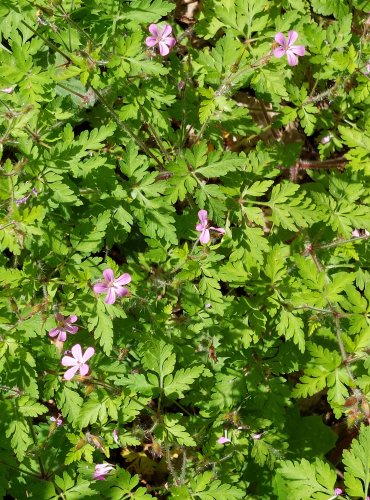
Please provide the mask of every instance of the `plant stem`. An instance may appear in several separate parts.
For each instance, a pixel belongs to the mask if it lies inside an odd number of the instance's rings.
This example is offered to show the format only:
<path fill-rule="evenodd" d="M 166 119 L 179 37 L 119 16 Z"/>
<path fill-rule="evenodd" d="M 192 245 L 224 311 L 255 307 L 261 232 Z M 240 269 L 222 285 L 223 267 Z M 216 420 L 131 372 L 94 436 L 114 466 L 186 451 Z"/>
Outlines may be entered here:
<path fill-rule="evenodd" d="M 315 249 L 325 249 L 334 247 L 349 243 L 351 243 L 360 240 L 365 240 L 370 238 L 370 235 L 365 235 L 345 240 L 339 240 L 331 242 L 331 243 L 319 245 L 315 246 Z"/>
<path fill-rule="evenodd" d="M 48 46 L 61 55 L 69 62 L 72 62 L 70 56 L 66 54 L 55 45 L 51 42 L 45 37 L 23 20 L 21 22 L 31 31 L 37 36 L 41 38 Z"/>
<path fill-rule="evenodd" d="M 167 161 L 171 161 L 171 159 L 161 139 L 152 125 L 148 122 L 147 124 L 150 131 L 154 137 L 156 141 L 159 148 L 166 159 Z"/>
<path fill-rule="evenodd" d="M 1 464 L 5 466 L 18 472 L 21 472 L 35 478 L 39 478 L 39 474 L 35 471 L 30 472 L 19 467 L 14 466 L 9 464 L 5 462 L 2 462 L 0 461 Z"/>
<path fill-rule="evenodd" d="M 31 436 L 33 440 L 35 446 L 38 446 L 38 444 L 36 436 L 31 419 L 27 417 L 27 421 L 29 426 Z M 37 459 L 39 464 L 41 476 L 42 479 L 46 478 L 46 473 L 42 460 L 40 456 L 37 456 Z"/>
<path fill-rule="evenodd" d="M 166 439 L 165 444 L 166 460 L 168 467 L 169 470 L 177 486 L 178 486 L 181 484 L 174 468 L 171 461 L 169 446 L 168 442 Z"/>
<path fill-rule="evenodd" d="M 230 71 L 221 82 L 214 94 L 215 97 L 221 96 L 226 94 L 231 87 L 234 81 L 235 81 L 242 75 L 247 72 L 256 67 L 261 63 L 263 63 L 270 58 L 270 55 L 264 56 L 250 65 L 243 66 L 242 68 L 236 71 Z M 216 111 L 215 109 L 210 115 L 203 124 L 201 128 L 195 138 L 193 143 L 197 143 L 201 139 L 203 134 L 211 119 L 214 115 Z M 240 56 L 238 61 L 232 66 L 238 68 L 245 51 L 245 48 Z M 269 128 L 272 126 L 270 124 Z"/>
<path fill-rule="evenodd" d="M 158 159 L 150 150 L 140 138 L 131 130 L 129 126 L 122 122 L 119 117 L 114 110 L 99 91 L 93 87 L 94 92 L 103 106 L 110 114 L 119 127 L 130 136 L 143 151 L 149 156 L 163 169 L 163 165 Z"/>

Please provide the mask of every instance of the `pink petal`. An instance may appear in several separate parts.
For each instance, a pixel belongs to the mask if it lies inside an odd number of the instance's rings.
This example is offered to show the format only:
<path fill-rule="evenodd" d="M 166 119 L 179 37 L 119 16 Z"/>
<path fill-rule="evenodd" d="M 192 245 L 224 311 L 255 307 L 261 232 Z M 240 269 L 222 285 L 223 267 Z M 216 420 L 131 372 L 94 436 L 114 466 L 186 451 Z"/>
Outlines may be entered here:
<path fill-rule="evenodd" d="M 291 46 L 297 39 L 299 35 L 297 34 L 299 33 L 293 30 L 288 32 L 288 40 L 287 42 L 288 46 Z"/>
<path fill-rule="evenodd" d="M 72 315 L 68 317 L 66 321 L 69 323 L 75 323 L 78 319 L 79 318 L 75 315 Z"/>
<path fill-rule="evenodd" d="M 198 212 L 198 216 L 199 220 L 201 223 L 206 225 L 208 222 L 208 212 L 205 210 L 201 210 L 199 211 Z"/>
<path fill-rule="evenodd" d="M 151 34 L 155 37 L 158 38 L 160 35 L 158 28 L 156 24 L 150 24 L 148 29 Z"/>
<path fill-rule="evenodd" d="M 103 275 L 106 282 L 106 283 L 110 283 L 114 281 L 114 274 L 113 270 L 108 268 L 103 271 Z"/>
<path fill-rule="evenodd" d="M 129 290 L 127 288 L 119 286 L 120 287 L 115 287 L 115 292 L 119 297 L 123 297 L 129 294 Z"/>
<path fill-rule="evenodd" d="M 65 372 L 64 377 L 65 380 L 69 380 L 73 378 L 76 373 L 79 369 L 79 367 L 78 365 L 69 369 Z"/>
<path fill-rule="evenodd" d="M 76 360 L 77 362 L 81 362 L 83 361 L 82 354 L 82 350 L 80 344 L 77 344 L 73 346 L 71 350 L 73 356 Z"/>
<path fill-rule="evenodd" d="M 284 56 L 286 52 L 286 50 L 282 47 L 277 47 L 279 48 L 275 48 L 273 52 L 275 57 L 278 58 L 280 58 Z"/>
<path fill-rule="evenodd" d="M 84 376 L 89 372 L 89 366 L 86 364 L 84 364 L 80 366 L 80 373 L 83 377 Z"/>
<path fill-rule="evenodd" d="M 279 45 L 286 46 L 286 39 L 283 33 L 280 32 L 276 34 L 274 39 Z"/>
<path fill-rule="evenodd" d="M 145 42 L 146 46 L 151 47 L 155 46 L 158 42 L 158 39 L 155 37 L 147 37 Z"/>
<path fill-rule="evenodd" d="M 93 347 L 88 347 L 85 352 L 82 358 L 82 362 L 85 363 L 94 355 L 95 351 Z"/>
<path fill-rule="evenodd" d="M 170 49 L 171 48 L 176 44 L 176 39 L 172 37 L 167 37 L 164 41 Z"/>
<path fill-rule="evenodd" d="M 114 288 L 110 287 L 108 290 L 107 295 L 105 299 L 105 303 L 110 304 L 114 304 L 116 299 L 116 292 Z"/>
<path fill-rule="evenodd" d="M 165 56 L 169 54 L 170 50 L 168 46 L 163 41 L 159 41 L 159 51 L 161 55 L 161 56 Z"/>
<path fill-rule="evenodd" d="M 64 356 L 61 361 L 61 364 L 64 366 L 78 366 L 78 365 L 77 361 L 73 358 L 69 356 Z"/>
<path fill-rule="evenodd" d="M 287 54 L 288 63 L 290 66 L 294 66 L 298 64 L 298 58 L 292 51 L 288 50 L 287 50 L 286 54 Z"/>
<path fill-rule="evenodd" d="M 115 285 L 126 285 L 132 281 L 131 275 L 127 273 L 125 273 L 122 275 L 114 281 Z"/>
<path fill-rule="evenodd" d="M 71 334 L 76 334 L 79 329 L 79 327 L 75 326 L 66 325 L 65 327 L 65 331 Z"/>
<path fill-rule="evenodd" d="M 202 244 L 207 244 L 210 240 L 210 233 L 208 229 L 204 229 L 201 234 L 199 239 Z"/>
<path fill-rule="evenodd" d="M 217 440 L 219 444 L 225 444 L 231 442 L 230 439 L 229 439 L 225 437 L 221 437 Z"/>
<path fill-rule="evenodd" d="M 59 335 L 60 331 L 60 329 L 59 328 L 55 328 L 49 331 L 49 335 L 50 337 L 54 337 L 58 335 Z"/>
<path fill-rule="evenodd" d="M 168 37 L 172 32 L 172 27 L 170 25 L 166 24 L 165 24 L 162 30 L 161 37 L 163 39 Z"/>
<path fill-rule="evenodd" d="M 64 331 L 60 331 L 60 333 L 58 337 L 58 341 L 65 342 L 67 337 L 66 332 Z"/>
<path fill-rule="evenodd" d="M 303 56 L 305 53 L 305 47 L 301 45 L 297 46 L 294 46 L 290 47 L 290 50 L 295 54 L 299 56 Z"/>
<path fill-rule="evenodd" d="M 221 234 L 225 234 L 225 229 L 221 228 L 211 227 L 209 228 L 220 233 Z"/>
<path fill-rule="evenodd" d="M 106 292 L 108 289 L 108 288 L 107 284 L 100 282 L 96 284 L 95 284 L 93 288 L 94 292 L 99 294 L 102 293 Z"/>

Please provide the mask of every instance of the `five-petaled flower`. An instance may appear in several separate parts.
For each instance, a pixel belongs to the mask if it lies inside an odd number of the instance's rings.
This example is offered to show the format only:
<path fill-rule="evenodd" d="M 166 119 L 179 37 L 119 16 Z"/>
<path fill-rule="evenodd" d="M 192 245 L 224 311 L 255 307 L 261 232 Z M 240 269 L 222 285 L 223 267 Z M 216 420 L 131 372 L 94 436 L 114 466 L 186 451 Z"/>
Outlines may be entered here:
<path fill-rule="evenodd" d="M 303 56 L 305 53 L 305 47 L 301 45 L 294 45 L 294 43 L 298 37 L 298 33 L 295 31 L 289 31 L 287 40 L 283 33 L 280 32 L 276 34 L 275 39 L 279 47 L 275 48 L 273 52 L 275 57 L 280 58 L 286 54 L 289 66 L 294 66 L 298 64 L 298 56 Z"/>
<path fill-rule="evenodd" d="M 94 285 L 93 289 L 97 294 L 106 293 L 105 303 L 110 304 L 114 304 L 117 296 L 122 297 L 126 296 L 130 292 L 127 288 L 123 286 L 131 282 L 132 278 L 131 278 L 130 274 L 126 273 L 115 279 L 114 277 L 114 273 L 112 269 L 105 269 L 103 272 L 104 282 L 99 282 Z"/>
<path fill-rule="evenodd" d="M 211 225 L 208 229 L 208 212 L 205 210 L 200 210 L 198 213 L 199 222 L 196 226 L 196 230 L 200 232 L 199 241 L 203 244 L 207 244 L 210 240 L 210 233 L 209 229 L 216 231 L 221 234 L 225 234 L 225 230 L 226 229 L 213 227 Z"/>
<path fill-rule="evenodd" d="M 71 350 L 72 356 L 64 356 L 61 361 L 62 365 L 71 367 L 65 372 L 64 377 L 65 380 L 69 380 L 73 378 L 75 374 L 79 371 L 82 376 L 84 376 L 89 372 L 89 367 L 86 363 L 93 355 L 95 352 L 94 348 L 90 347 L 87 348 L 84 354 L 82 354 L 82 350 L 80 345 L 76 343 Z"/>
<path fill-rule="evenodd" d="M 67 337 L 67 333 L 73 334 L 77 333 L 79 328 L 77 326 L 73 326 L 72 323 L 75 323 L 78 319 L 76 315 L 73 315 L 66 317 L 59 313 L 57 313 L 55 317 L 57 322 L 58 322 L 58 326 L 49 331 L 49 337 L 57 337 L 57 341 L 65 342 Z"/>
<path fill-rule="evenodd" d="M 94 473 L 93 478 L 97 480 L 105 480 L 110 471 L 114 469 L 114 468 L 115 467 L 108 463 L 104 463 L 100 464 L 96 464 Z"/>
<path fill-rule="evenodd" d="M 161 30 L 156 24 L 150 24 L 149 31 L 152 35 L 152 36 L 146 38 L 146 42 L 145 42 L 148 47 L 153 47 L 158 45 L 161 56 L 165 56 L 169 54 L 170 50 L 175 45 L 176 41 L 174 37 L 170 36 L 172 32 L 172 27 L 166 23 Z"/>

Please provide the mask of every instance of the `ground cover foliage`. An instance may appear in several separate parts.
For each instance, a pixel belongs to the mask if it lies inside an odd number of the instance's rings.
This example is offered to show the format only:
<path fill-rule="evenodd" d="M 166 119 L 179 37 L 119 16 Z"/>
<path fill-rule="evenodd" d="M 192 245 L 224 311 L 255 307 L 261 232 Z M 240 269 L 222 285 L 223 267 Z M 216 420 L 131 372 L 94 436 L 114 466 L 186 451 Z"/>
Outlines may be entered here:
<path fill-rule="evenodd" d="M 199 499 L 366 499 L 370 493 L 370 289 L 369 256 L 370 93 L 369 2 L 365 0 L 206 0 L 190 4 L 160 0 L 68 0 L 64 1 L 2 0 L 0 4 L 0 146 L 1 249 L 0 266 L 0 496 L 19 499 L 148 498 Z"/>

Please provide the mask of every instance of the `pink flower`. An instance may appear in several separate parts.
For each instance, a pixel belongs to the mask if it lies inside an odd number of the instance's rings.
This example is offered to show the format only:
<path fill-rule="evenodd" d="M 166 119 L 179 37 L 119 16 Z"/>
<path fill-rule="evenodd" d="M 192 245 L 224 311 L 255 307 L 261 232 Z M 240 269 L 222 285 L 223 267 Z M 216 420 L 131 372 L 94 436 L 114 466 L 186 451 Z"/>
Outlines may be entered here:
<path fill-rule="evenodd" d="M 156 24 L 150 24 L 149 29 L 150 33 L 154 36 L 147 37 L 145 42 L 148 47 L 153 47 L 158 44 L 161 56 L 165 56 L 169 54 L 171 48 L 175 45 L 176 41 L 175 39 L 169 35 L 172 33 L 172 27 L 166 23 L 161 31 Z"/>
<path fill-rule="evenodd" d="M 62 425 L 63 424 L 63 420 L 60 416 L 59 413 L 57 417 L 52 416 L 51 418 L 50 416 L 50 421 L 55 422 L 58 427 Z"/>
<path fill-rule="evenodd" d="M 370 232 L 365 229 L 356 229 L 352 231 L 351 235 L 356 238 L 362 237 L 366 237 L 370 236 Z"/>
<path fill-rule="evenodd" d="M 198 213 L 199 222 L 200 223 L 196 225 L 196 230 L 200 232 L 201 233 L 199 237 L 200 242 L 203 244 L 207 244 L 210 240 L 210 233 L 209 229 L 216 231 L 221 234 L 225 234 L 225 229 L 221 228 L 212 227 L 212 226 L 208 228 L 208 212 L 205 210 L 200 210 Z"/>
<path fill-rule="evenodd" d="M 262 436 L 264 434 L 260 433 L 255 433 L 257 434 L 253 434 L 252 437 L 254 440 L 259 440 Z"/>
<path fill-rule="evenodd" d="M 8 94 L 12 94 L 14 90 L 14 87 L 8 87 L 6 88 L 0 90 L 0 91 Z"/>
<path fill-rule="evenodd" d="M 108 463 L 104 463 L 100 464 L 96 464 L 94 473 L 93 478 L 97 480 L 105 480 L 110 471 L 114 469 L 114 468 L 115 467 Z"/>
<path fill-rule="evenodd" d="M 58 313 L 55 316 L 58 323 L 58 326 L 49 331 L 49 337 L 57 337 L 57 341 L 65 342 L 67 337 L 67 333 L 74 334 L 80 329 L 76 326 L 72 326 L 72 323 L 75 323 L 78 319 L 76 315 L 65 317 L 62 314 Z"/>
<path fill-rule="evenodd" d="M 114 277 L 114 273 L 112 269 L 105 269 L 103 272 L 104 282 L 100 282 L 95 284 L 93 288 L 95 292 L 99 294 L 107 292 L 107 295 L 105 299 L 105 303 L 110 304 L 114 304 L 117 296 L 122 297 L 126 296 L 129 292 L 129 290 L 123 286 L 131 282 L 132 278 L 128 273 L 125 273 L 116 279 Z"/>
<path fill-rule="evenodd" d="M 369 75 L 370 73 L 370 62 L 368 62 L 365 67 L 364 75 L 365 73 L 365 75 Z"/>
<path fill-rule="evenodd" d="M 340 488 L 335 488 L 334 493 L 337 497 L 338 496 L 342 494 L 343 492 L 344 491 Z"/>
<path fill-rule="evenodd" d="M 226 437 L 222 436 L 219 438 L 218 438 L 217 442 L 220 444 L 225 444 L 231 442 L 231 440 Z"/>
<path fill-rule="evenodd" d="M 79 371 L 82 376 L 84 376 L 89 372 L 89 367 L 86 363 L 93 355 L 95 352 L 94 348 L 90 347 L 87 348 L 84 354 L 82 354 L 82 350 L 80 345 L 76 344 L 71 348 L 72 357 L 68 356 L 64 356 L 61 361 L 63 366 L 70 366 L 71 368 L 66 371 L 64 375 L 64 380 L 69 380 L 73 378 L 75 374 Z"/>
<path fill-rule="evenodd" d="M 286 53 L 288 62 L 289 66 L 294 66 L 298 64 L 298 56 L 303 56 L 305 53 L 305 47 L 301 45 L 293 45 L 298 37 L 298 33 L 295 31 L 288 31 L 288 39 L 285 38 L 284 34 L 280 32 L 275 35 L 275 41 L 281 46 L 274 49 L 274 56 L 277 58 L 282 58 Z"/>

